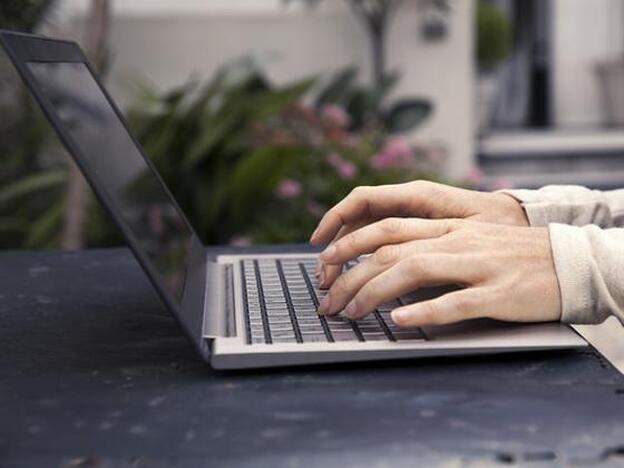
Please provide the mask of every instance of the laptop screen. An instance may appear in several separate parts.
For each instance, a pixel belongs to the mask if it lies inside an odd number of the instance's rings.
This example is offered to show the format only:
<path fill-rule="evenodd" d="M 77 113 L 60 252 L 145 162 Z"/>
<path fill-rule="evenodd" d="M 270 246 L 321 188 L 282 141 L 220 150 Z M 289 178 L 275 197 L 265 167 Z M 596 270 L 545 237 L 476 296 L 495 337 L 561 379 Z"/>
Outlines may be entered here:
<path fill-rule="evenodd" d="M 59 120 L 65 125 L 66 131 L 79 152 L 80 160 L 114 206 L 141 249 L 161 277 L 161 283 L 176 301 L 180 302 L 184 283 L 184 271 L 190 251 L 192 232 L 161 183 L 131 138 L 127 130 L 84 63 L 44 62 L 29 62 L 28 66 L 43 93 L 52 106 Z"/>

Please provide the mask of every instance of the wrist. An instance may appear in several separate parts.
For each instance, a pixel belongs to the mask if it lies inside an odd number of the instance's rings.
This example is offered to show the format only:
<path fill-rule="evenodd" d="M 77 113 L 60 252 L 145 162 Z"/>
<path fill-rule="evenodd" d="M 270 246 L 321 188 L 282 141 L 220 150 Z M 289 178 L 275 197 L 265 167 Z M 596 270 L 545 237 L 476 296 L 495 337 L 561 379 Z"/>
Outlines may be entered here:
<path fill-rule="evenodd" d="M 493 193 L 492 195 L 496 197 L 502 214 L 500 222 L 505 224 L 526 227 L 530 226 L 529 220 L 526 212 L 520 200 L 519 200 L 512 195 L 504 192 Z"/>

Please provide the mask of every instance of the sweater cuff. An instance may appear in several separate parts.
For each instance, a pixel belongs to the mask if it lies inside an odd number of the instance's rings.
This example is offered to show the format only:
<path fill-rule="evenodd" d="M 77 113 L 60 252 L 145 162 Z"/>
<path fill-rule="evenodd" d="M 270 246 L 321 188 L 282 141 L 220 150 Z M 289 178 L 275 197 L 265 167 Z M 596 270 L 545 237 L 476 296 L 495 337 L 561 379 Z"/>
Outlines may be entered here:
<path fill-rule="evenodd" d="M 549 223 L 554 222 L 567 223 L 565 210 L 562 210 L 561 207 L 555 204 L 550 200 L 546 201 L 544 194 L 537 190 L 520 189 L 510 190 L 499 190 L 498 192 L 507 194 L 519 201 L 526 214 L 530 226 L 537 227 L 547 227 Z"/>
<path fill-rule="evenodd" d="M 582 229 L 567 225 L 552 223 L 548 225 L 554 263 L 559 285 L 562 310 L 561 322 L 578 324 L 599 323 L 604 317 L 595 317 L 591 290 L 591 246 Z"/>
<path fill-rule="evenodd" d="M 623 190 L 610 192 L 605 192 L 593 190 L 578 186 L 547 186 L 537 190 L 506 190 L 500 191 L 515 198 L 521 202 L 531 226 L 546 226 L 550 223 L 572 224 L 579 226 L 594 224 L 607 228 L 618 224 L 620 220 L 624 220 L 624 204 L 622 200 Z"/>

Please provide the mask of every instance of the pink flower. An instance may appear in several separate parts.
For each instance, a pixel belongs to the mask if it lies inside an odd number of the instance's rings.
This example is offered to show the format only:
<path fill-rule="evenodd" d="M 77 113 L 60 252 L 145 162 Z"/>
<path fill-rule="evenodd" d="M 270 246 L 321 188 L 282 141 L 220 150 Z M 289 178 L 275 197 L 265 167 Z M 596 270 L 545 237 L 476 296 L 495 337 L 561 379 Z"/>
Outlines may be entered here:
<path fill-rule="evenodd" d="M 344 108 L 338 105 L 334 104 L 327 104 L 320 107 L 321 118 L 328 123 L 341 128 L 345 128 L 349 126 L 351 119 L 349 115 Z"/>
<path fill-rule="evenodd" d="M 490 190 L 499 190 L 512 189 L 514 186 L 513 182 L 509 179 L 505 178 L 500 178 L 502 179 L 497 179 L 492 182 L 490 186 Z"/>
<path fill-rule="evenodd" d="M 340 177 L 345 180 L 350 180 L 358 175 L 358 169 L 354 163 L 350 161 L 345 160 L 337 153 L 330 153 L 326 158 L 327 163 L 334 168 Z"/>
<path fill-rule="evenodd" d="M 468 173 L 466 176 L 466 180 L 471 183 L 475 185 L 479 185 L 479 184 L 483 183 L 486 177 L 485 173 L 479 168 L 477 167 L 473 167 Z"/>
<path fill-rule="evenodd" d="M 380 153 L 376 154 L 371 161 L 371 165 L 374 169 L 381 170 L 391 168 L 408 168 L 412 166 L 414 162 L 415 155 L 414 151 L 406 137 L 394 137 L 387 141 Z"/>
<path fill-rule="evenodd" d="M 283 199 L 289 199 L 294 198 L 298 196 L 302 193 L 302 187 L 300 182 L 293 179 L 283 179 L 279 184 L 276 190 L 276 194 L 278 198 Z"/>
<path fill-rule="evenodd" d="M 324 211 L 323 207 L 320 204 L 313 200 L 311 200 L 307 202 L 306 207 L 307 212 L 312 215 L 315 217 L 319 218 L 323 215 Z"/>
<path fill-rule="evenodd" d="M 251 246 L 252 242 L 250 238 L 245 236 L 235 236 L 230 239 L 230 244 L 231 246 L 240 247 L 244 247 Z"/>
<path fill-rule="evenodd" d="M 441 163 L 445 160 L 447 156 L 447 152 L 445 147 L 439 144 L 435 144 L 425 148 L 424 151 L 428 160 L 435 164 Z"/>

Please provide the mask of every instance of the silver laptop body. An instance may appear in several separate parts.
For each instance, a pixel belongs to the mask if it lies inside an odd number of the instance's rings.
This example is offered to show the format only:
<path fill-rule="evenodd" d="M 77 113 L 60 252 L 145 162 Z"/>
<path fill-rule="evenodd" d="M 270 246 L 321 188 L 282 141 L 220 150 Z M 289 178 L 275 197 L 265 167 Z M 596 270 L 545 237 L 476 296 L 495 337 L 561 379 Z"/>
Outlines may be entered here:
<path fill-rule="evenodd" d="M 325 292 L 320 290 L 313 274 L 317 254 L 221 255 L 212 260 L 153 166 L 129 131 L 125 120 L 89 65 L 78 44 L 0 30 L 0 41 L 14 65 L 106 209 L 123 234 L 136 257 L 165 303 L 180 324 L 202 358 L 216 368 L 228 369 L 458 355 L 569 348 L 586 346 L 585 341 L 567 326 L 557 323 L 524 325 L 478 320 L 447 326 L 400 329 L 389 319 L 390 310 L 400 304 L 421 300 L 443 292 L 439 290 L 423 290 L 383 305 L 365 319 L 354 322 L 341 317 L 318 317 L 315 309 Z M 172 237 L 150 225 L 138 182 L 149 188 L 150 201 L 161 219 L 176 235 Z"/>

